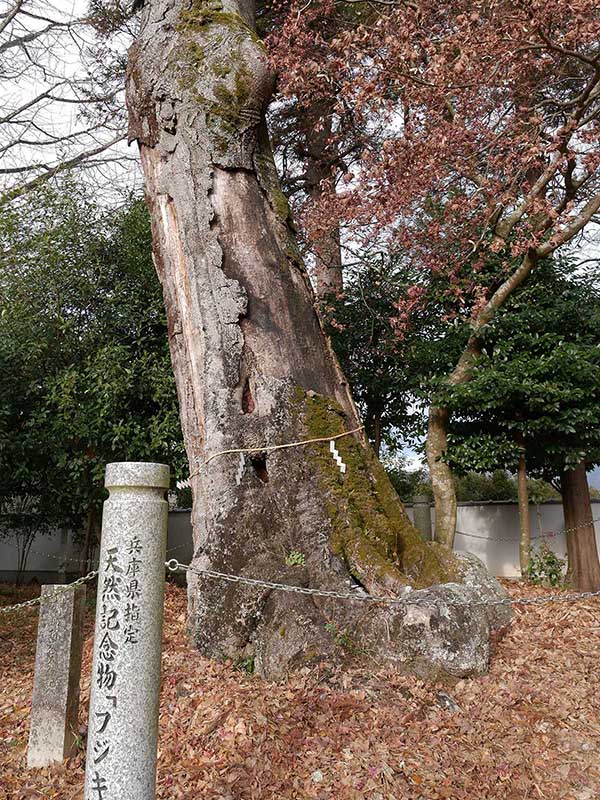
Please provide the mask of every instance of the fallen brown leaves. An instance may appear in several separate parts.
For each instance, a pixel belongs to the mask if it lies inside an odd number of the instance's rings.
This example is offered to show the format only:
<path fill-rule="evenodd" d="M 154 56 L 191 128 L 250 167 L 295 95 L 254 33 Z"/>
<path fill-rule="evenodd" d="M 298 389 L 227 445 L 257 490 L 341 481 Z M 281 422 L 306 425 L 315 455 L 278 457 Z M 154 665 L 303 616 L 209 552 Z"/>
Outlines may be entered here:
<path fill-rule="evenodd" d="M 519 610 L 511 630 L 496 646 L 489 675 L 459 682 L 454 686 L 432 686 L 388 669 L 343 671 L 338 668 L 310 670 L 276 686 L 245 674 L 230 664 L 217 664 L 201 657 L 189 647 L 185 634 L 185 590 L 167 587 L 157 798 L 224 800 L 399 800 L 483 800 L 490 797 L 505 800 L 596 800 L 600 795 L 600 600 L 564 605 L 547 605 Z M 26 762 L 29 708 L 33 675 L 36 610 L 0 619 L 0 798 L 56 798 L 78 800 L 83 797 L 83 734 L 80 753 L 60 768 L 27 771 Z M 91 639 L 88 634 L 85 647 L 82 685 L 81 732 L 85 732 L 91 663 Z M 544 590 L 511 585 L 512 594 L 535 595 Z"/>

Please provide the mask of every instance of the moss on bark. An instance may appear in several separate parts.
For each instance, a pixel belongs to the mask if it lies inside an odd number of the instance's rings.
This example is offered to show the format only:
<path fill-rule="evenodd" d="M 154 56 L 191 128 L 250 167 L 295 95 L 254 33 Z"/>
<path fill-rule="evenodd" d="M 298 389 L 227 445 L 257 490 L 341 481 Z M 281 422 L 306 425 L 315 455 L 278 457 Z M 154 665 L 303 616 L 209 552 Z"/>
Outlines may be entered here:
<path fill-rule="evenodd" d="M 218 25 L 233 33 L 237 32 L 252 39 L 252 41 L 264 48 L 264 44 L 256 33 L 242 18 L 238 13 L 224 12 L 221 0 L 195 0 L 190 7 L 180 13 L 178 31 L 183 32 L 198 31 L 209 25 Z"/>
<path fill-rule="evenodd" d="M 346 473 L 342 474 L 331 454 L 328 441 L 310 446 L 311 460 L 326 500 L 326 509 L 332 525 L 330 546 L 346 562 L 351 573 L 372 593 L 395 594 L 407 585 L 419 588 L 452 580 L 455 572 L 453 560 L 438 551 L 437 547 L 423 541 L 407 516 L 382 466 L 370 448 L 357 437 L 350 435 L 335 440 L 336 447 L 347 467 Z M 309 438 L 332 437 L 347 430 L 346 417 L 340 406 L 332 399 L 298 389 L 296 397 Z"/>

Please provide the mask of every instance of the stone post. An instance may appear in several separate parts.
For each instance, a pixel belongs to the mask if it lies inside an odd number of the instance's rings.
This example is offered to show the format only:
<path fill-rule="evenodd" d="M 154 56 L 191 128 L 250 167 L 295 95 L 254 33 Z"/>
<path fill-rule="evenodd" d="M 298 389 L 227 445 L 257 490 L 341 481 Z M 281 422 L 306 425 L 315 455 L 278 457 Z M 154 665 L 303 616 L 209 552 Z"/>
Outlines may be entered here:
<path fill-rule="evenodd" d="M 104 505 L 101 544 L 85 784 L 85 800 L 154 800 L 155 793 L 164 587 L 168 505 L 165 499 L 165 491 L 169 486 L 169 468 L 165 465 L 149 463 L 114 463 L 107 465 L 105 484 L 111 494 Z"/>
<path fill-rule="evenodd" d="M 86 591 L 84 586 L 63 592 L 52 598 L 46 596 L 61 589 L 61 585 L 44 585 L 39 615 L 30 729 L 27 757 L 27 765 L 31 768 L 43 767 L 62 761 L 72 755 L 75 746 L 77 726 L 85 602 Z"/>
<path fill-rule="evenodd" d="M 432 541 L 432 528 L 431 521 L 430 500 L 426 494 L 416 495 L 413 499 L 413 520 L 415 526 L 425 541 Z"/>

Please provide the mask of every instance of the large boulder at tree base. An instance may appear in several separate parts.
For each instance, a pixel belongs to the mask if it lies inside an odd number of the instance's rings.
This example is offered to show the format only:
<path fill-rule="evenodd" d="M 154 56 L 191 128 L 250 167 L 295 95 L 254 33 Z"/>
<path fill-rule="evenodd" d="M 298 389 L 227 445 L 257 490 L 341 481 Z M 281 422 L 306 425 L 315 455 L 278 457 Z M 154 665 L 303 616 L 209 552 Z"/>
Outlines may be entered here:
<path fill-rule="evenodd" d="M 405 593 L 405 604 L 392 605 L 339 601 L 359 608 L 359 613 L 351 620 L 339 608 L 338 621 L 324 627 L 322 611 L 301 596 L 290 594 L 266 604 L 263 617 L 265 622 L 252 645 L 257 673 L 269 679 L 281 678 L 287 671 L 309 663 L 348 657 L 380 663 L 393 663 L 400 671 L 412 673 L 426 679 L 457 678 L 484 674 L 489 666 L 491 638 L 508 626 L 512 618 L 511 606 L 492 604 L 509 597 L 498 582 L 488 574 L 483 564 L 473 554 L 456 554 L 463 572 L 464 583 L 447 583 Z"/>

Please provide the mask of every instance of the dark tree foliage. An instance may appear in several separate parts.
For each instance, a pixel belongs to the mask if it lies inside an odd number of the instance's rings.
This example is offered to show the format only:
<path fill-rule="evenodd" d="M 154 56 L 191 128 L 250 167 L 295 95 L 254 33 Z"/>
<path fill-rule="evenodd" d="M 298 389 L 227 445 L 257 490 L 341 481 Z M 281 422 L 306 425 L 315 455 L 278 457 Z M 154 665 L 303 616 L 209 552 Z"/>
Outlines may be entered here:
<path fill-rule="evenodd" d="M 451 411 L 448 459 L 454 468 L 484 470 L 516 467 L 521 446 L 525 447 L 529 472 L 549 480 L 555 479 L 564 469 L 585 461 L 590 467 L 600 460 L 600 289 L 588 275 L 578 274 L 571 263 L 564 261 L 544 263 L 515 294 L 482 333 L 482 353 L 471 381 L 447 391 L 444 397 Z"/>
<path fill-rule="evenodd" d="M 400 258 L 377 252 L 347 271 L 343 297 L 330 296 L 323 304 L 322 310 L 336 353 L 351 384 L 353 395 L 363 416 L 368 434 L 377 452 L 384 446 L 388 452 L 394 453 L 405 444 L 416 439 L 423 428 L 422 410 L 415 402 L 426 395 L 426 380 L 430 374 L 447 369 L 452 353 L 450 347 L 439 348 L 441 332 L 444 326 L 440 324 L 440 309 L 433 296 L 428 308 L 415 311 L 413 327 L 399 338 L 397 330 L 398 303 L 418 277 L 408 264 Z M 456 350 L 461 343 L 453 341 Z"/>
<path fill-rule="evenodd" d="M 169 463 L 180 477 L 185 467 L 161 292 L 152 263 L 148 215 L 145 206 L 136 199 L 110 214 L 96 206 L 88 192 L 68 181 L 54 191 L 48 187 L 28 196 L 21 207 L 4 214 L 0 229 L 0 367 L 3 377 L 0 387 L 0 502 L 6 514 L 25 497 L 39 522 L 81 530 L 86 515 L 98 509 L 104 496 L 103 479 L 106 462 L 120 460 L 149 460 Z"/>

